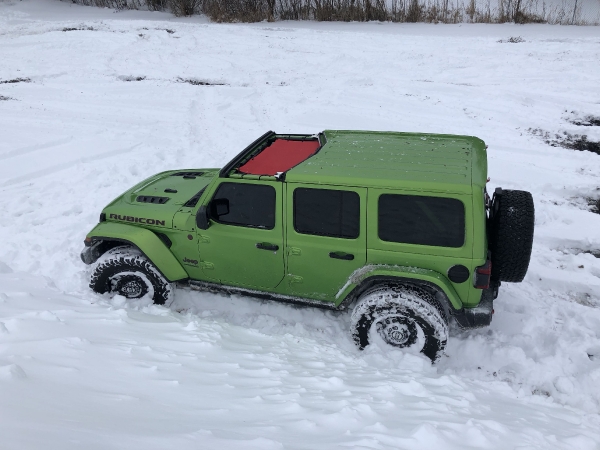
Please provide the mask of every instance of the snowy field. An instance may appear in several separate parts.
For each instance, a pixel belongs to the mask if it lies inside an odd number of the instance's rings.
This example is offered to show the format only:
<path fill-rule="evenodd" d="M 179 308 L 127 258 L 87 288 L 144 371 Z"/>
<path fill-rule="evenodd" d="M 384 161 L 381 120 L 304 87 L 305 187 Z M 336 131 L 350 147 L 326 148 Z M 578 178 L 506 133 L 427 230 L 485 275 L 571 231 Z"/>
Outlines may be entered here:
<path fill-rule="evenodd" d="M 600 127 L 583 127 L 570 123 L 588 115 L 600 116 L 600 28 L 561 26 L 283 23 L 215 26 L 202 18 L 176 19 L 165 13 L 104 11 L 51 0 L 0 1 L 0 450 L 215 449 L 600 449 L 600 258 L 600 215 L 591 212 L 588 199 L 600 199 L 600 156 L 547 145 L 527 129 L 582 134 L 600 140 Z M 176 168 L 219 167 L 265 131 L 312 133 L 328 128 L 434 132 L 477 135 L 489 144 L 491 186 L 531 190 L 536 204 L 536 234 L 530 271 L 523 284 L 505 285 L 496 303 L 492 327 L 467 334 L 454 329 L 444 358 L 434 367 L 424 357 L 376 346 L 359 353 L 349 338 L 348 315 L 251 300 L 178 290 L 171 308 L 143 304 L 127 306 L 92 293 L 86 285 L 90 269 L 79 260 L 83 237 L 96 224 L 100 210 L 123 190 L 155 172 Z M 525 43 L 497 42 L 521 35 Z M 220 85 L 194 85 L 181 80 L 196 80 Z"/>

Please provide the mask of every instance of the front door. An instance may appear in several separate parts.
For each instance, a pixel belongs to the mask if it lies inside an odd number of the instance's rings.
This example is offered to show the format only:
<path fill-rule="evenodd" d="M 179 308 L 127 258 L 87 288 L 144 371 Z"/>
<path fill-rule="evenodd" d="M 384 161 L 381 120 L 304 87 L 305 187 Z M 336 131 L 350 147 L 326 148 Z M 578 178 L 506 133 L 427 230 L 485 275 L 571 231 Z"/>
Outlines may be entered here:
<path fill-rule="evenodd" d="M 286 198 L 288 277 L 287 275 L 288 291 L 291 295 L 327 301 L 336 301 L 336 295 L 345 284 L 351 274 L 366 263 L 366 188 L 319 187 L 312 185 L 288 184 Z"/>
<path fill-rule="evenodd" d="M 205 279 L 227 285 L 254 288 L 272 289 L 279 284 L 284 276 L 284 258 L 282 196 L 282 182 L 276 182 L 227 179 L 220 183 L 211 199 L 209 208 L 210 226 L 205 230 L 197 230 L 200 262 Z"/>

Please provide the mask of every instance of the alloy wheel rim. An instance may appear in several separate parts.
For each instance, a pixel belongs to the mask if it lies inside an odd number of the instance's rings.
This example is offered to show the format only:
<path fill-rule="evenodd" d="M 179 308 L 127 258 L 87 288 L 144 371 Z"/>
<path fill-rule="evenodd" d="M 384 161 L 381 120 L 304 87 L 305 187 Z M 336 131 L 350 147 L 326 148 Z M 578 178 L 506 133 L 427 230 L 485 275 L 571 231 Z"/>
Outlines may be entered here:
<path fill-rule="evenodd" d="M 379 334 L 384 341 L 389 344 L 398 347 L 408 347 L 414 344 L 417 338 L 417 332 L 415 322 L 403 316 L 388 316 L 377 322 L 376 326 Z"/>
<path fill-rule="evenodd" d="M 134 275 L 127 275 L 112 280 L 113 286 L 113 291 L 129 299 L 134 299 L 143 297 L 148 291 L 148 288 L 142 279 Z"/>

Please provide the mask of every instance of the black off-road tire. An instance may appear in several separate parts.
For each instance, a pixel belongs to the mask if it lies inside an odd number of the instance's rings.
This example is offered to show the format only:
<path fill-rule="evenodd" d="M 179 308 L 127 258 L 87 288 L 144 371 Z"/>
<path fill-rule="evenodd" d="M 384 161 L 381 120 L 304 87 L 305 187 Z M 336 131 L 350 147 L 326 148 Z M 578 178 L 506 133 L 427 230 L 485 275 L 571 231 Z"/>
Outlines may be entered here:
<path fill-rule="evenodd" d="M 128 246 L 119 246 L 108 251 L 100 257 L 94 267 L 90 282 L 90 288 L 99 294 L 110 293 L 119 294 L 129 299 L 139 299 L 146 295 L 150 296 L 155 304 L 161 305 L 170 302 L 172 298 L 172 288 L 170 283 L 138 249 Z"/>
<path fill-rule="evenodd" d="M 527 272 L 531 255 L 534 231 L 534 205 L 532 196 L 529 192 L 516 190 L 503 190 L 500 195 L 495 194 L 492 204 L 488 224 L 489 235 L 488 235 L 492 259 L 492 279 L 507 282 L 522 282 Z"/>
<path fill-rule="evenodd" d="M 352 313 L 351 322 L 353 338 L 358 347 L 362 350 L 369 344 L 369 333 L 373 327 L 387 344 L 400 348 L 412 347 L 419 344 L 417 328 L 421 328 L 424 338 L 424 342 L 420 351 L 434 362 L 441 356 L 447 343 L 448 335 L 448 321 L 444 310 L 431 293 L 417 287 L 400 285 L 383 285 L 372 289 L 364 293 L 360 298 Z"/>

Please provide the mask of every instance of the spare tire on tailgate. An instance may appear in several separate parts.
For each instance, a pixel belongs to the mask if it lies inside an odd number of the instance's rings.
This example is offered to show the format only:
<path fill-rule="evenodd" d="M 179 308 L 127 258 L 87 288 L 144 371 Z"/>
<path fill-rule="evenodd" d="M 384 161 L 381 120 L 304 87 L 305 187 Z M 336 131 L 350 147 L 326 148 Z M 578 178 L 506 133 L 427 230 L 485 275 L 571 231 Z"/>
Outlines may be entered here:
<path fill-rule="evenodd" d="M 534 229 L 534 205 L 531 193 L 525 191 L 496 189 L 490 209 L 490 216 L 488 220 L 488 231 L 489 247 L 491 251 L 492 265 L 492 279 L 507 282 L 521 282 L 526 275 L 531 255 Z"/>

